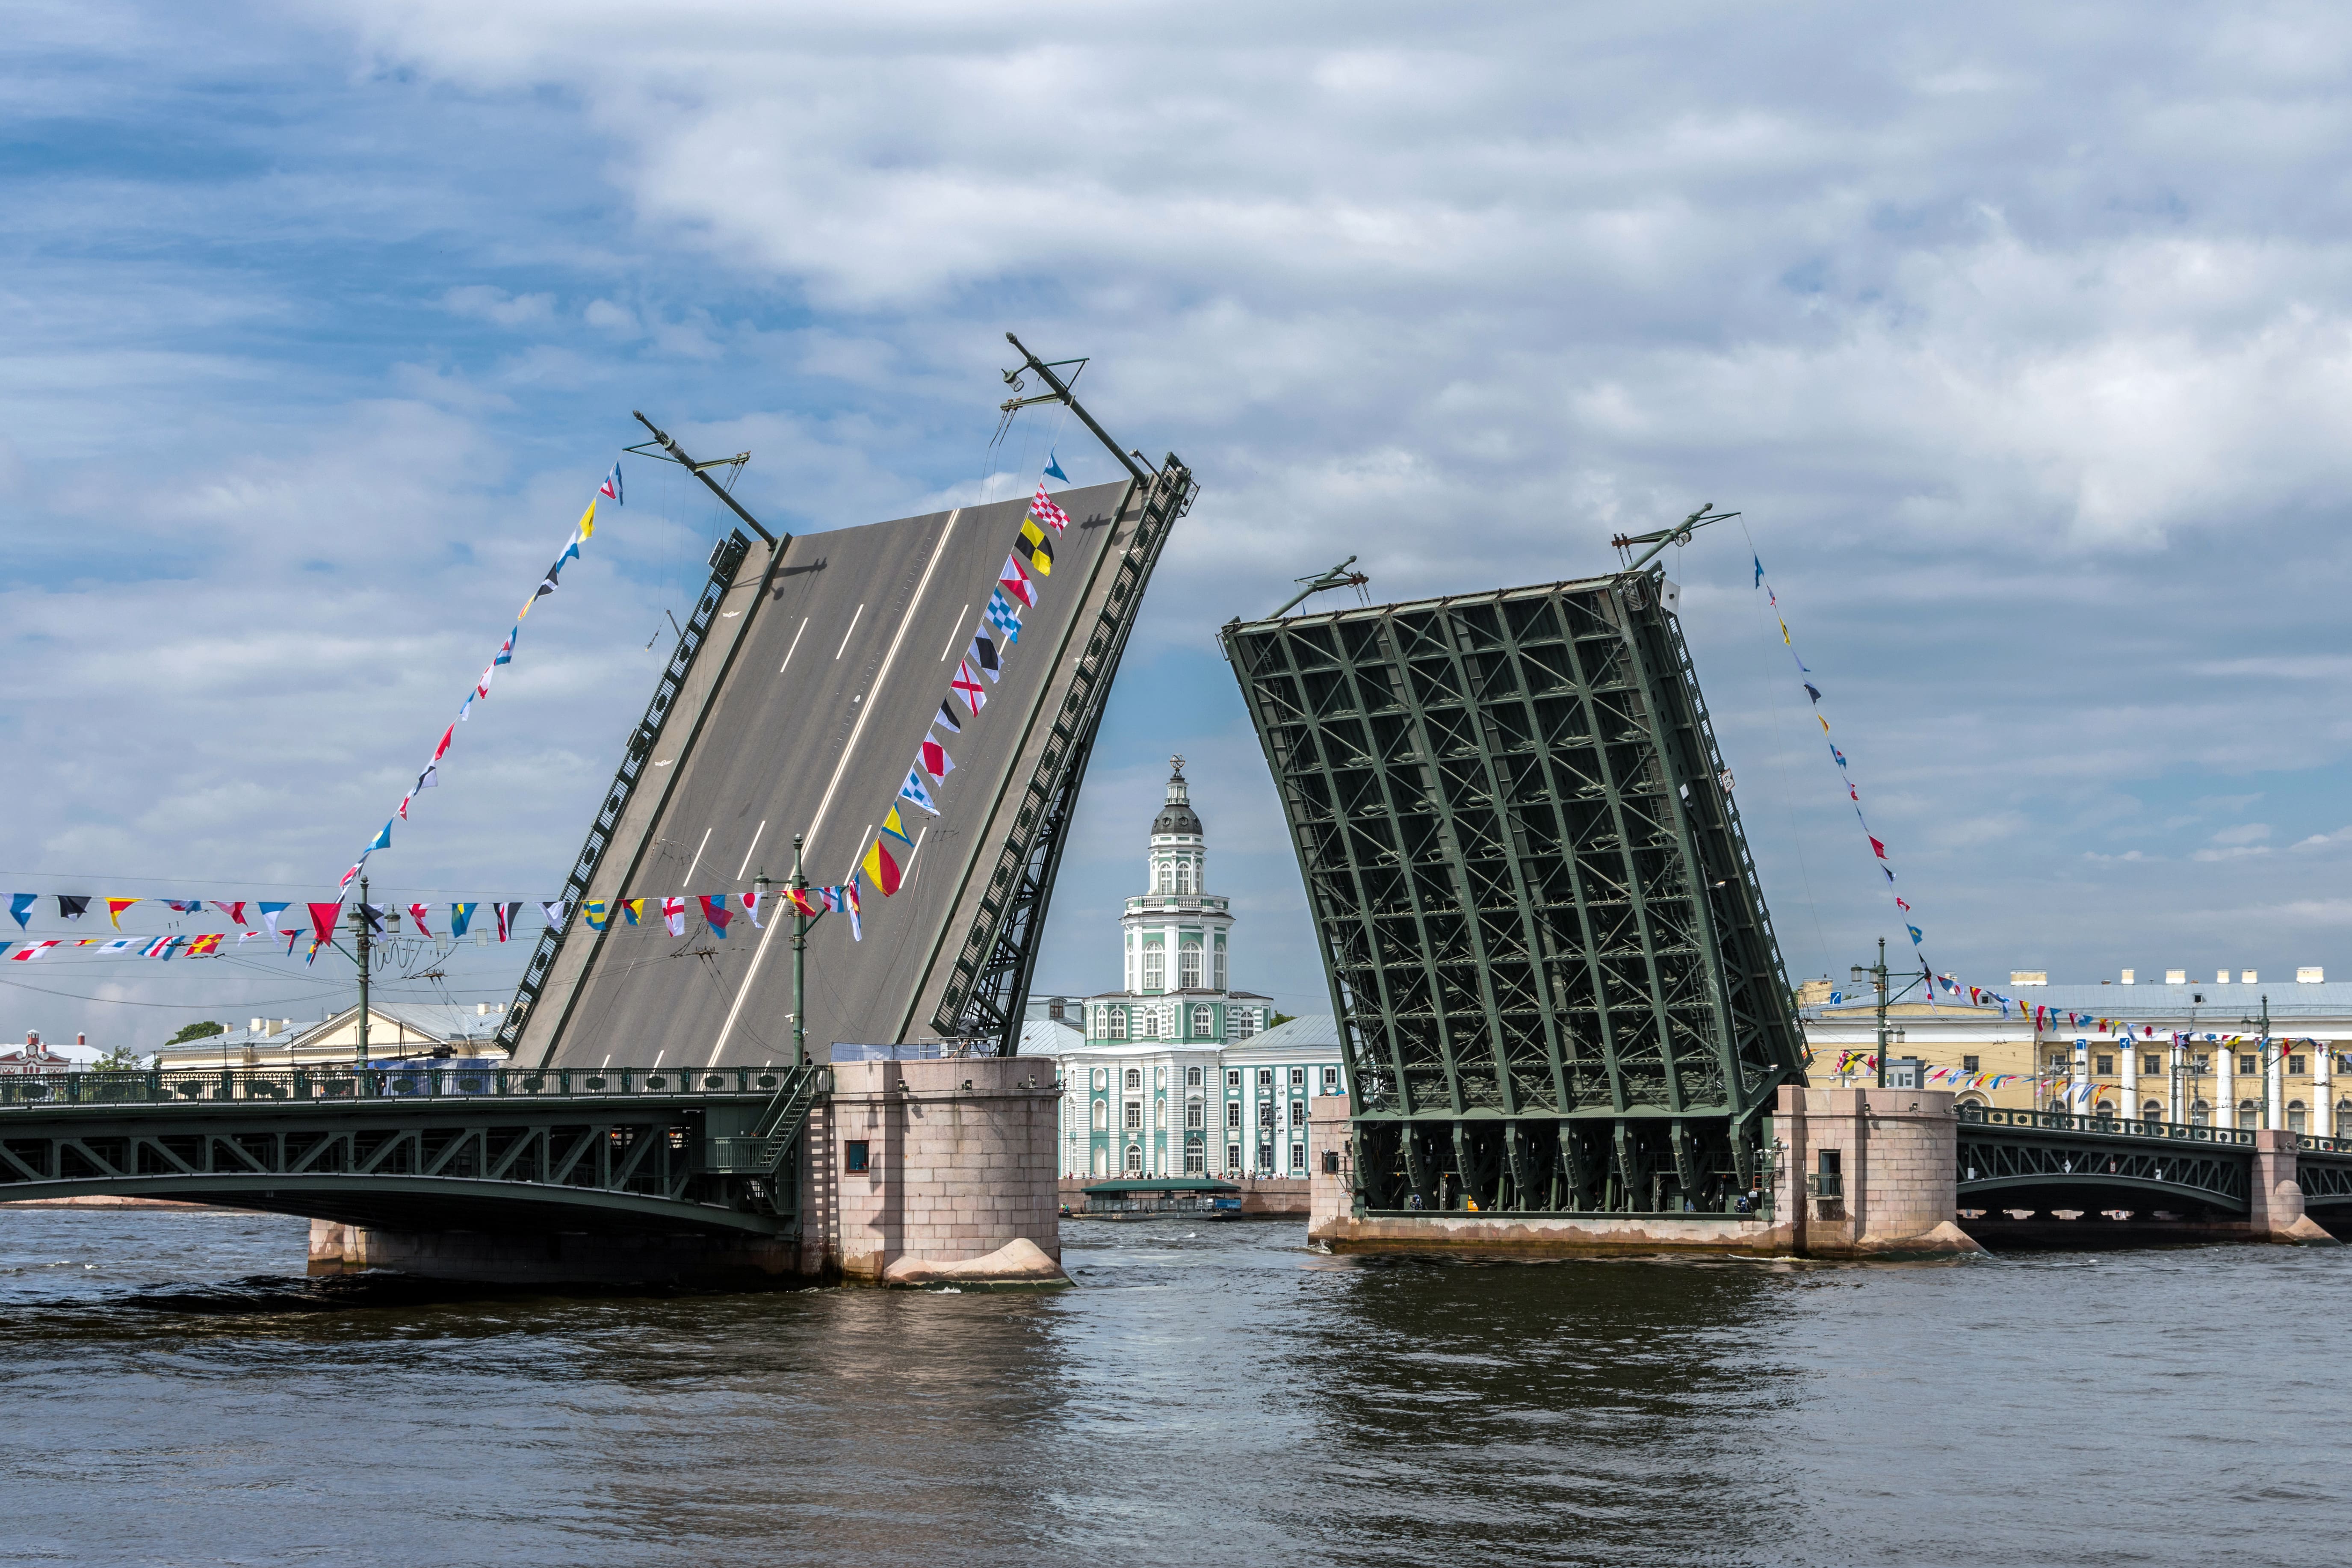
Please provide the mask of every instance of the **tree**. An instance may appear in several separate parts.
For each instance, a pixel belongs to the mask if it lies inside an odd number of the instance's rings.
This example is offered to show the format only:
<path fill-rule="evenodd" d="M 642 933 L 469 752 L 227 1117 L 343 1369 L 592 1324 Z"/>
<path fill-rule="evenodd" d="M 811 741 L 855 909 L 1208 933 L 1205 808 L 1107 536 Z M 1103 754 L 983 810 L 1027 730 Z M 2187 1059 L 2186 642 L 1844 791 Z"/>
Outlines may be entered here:
<path fill-rule="evenodd" d="M 226 1032 L 224 1025 L 212 1021 L 200 1021 L 184 1026 L 166 1042 L 166 1046 L 174 1046 L 196 1039 L 221 1035 Z"/>
<path fill-rule="evenodd" d="M 147 1069 L 152 1059 L 127 1047 L 119 1047 L 101 1055 L 91 1063 L 88 1070 L 101 1071 L 136 1071 Z"/>
<path fill-rule="evenodd" d="M 1285 1014 L 1278 1011 L 1270 1011 L 1266 1026 L 1270 1028 L 1293 1021 L 1295 1016 Z"/>

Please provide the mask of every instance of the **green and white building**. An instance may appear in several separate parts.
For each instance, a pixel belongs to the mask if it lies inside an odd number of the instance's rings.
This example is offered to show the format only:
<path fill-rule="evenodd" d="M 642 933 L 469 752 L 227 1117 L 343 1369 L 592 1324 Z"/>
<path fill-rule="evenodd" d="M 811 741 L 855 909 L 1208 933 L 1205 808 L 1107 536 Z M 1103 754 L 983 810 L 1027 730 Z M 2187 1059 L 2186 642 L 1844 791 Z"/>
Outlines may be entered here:
<path fill-rule="evenodd" d="M 1083 1037 L 1055 1054 L 1062 1089 L 1061 1168 L 1065 1175 L 1305 1175 L 1306 1100 L 1314 1093 L 1337 1092 L 1340 1081 L 1338 1035 L 1328 1016 L 1296 1019 L 1270 1030 L 1271 998 L 1229 988 L 1229 954 L 1234 918 L 1226 900 L 1205 890 L 1205 834 L 1189 798 L 1181 756 L 1174 759 L 1165 803 L 1150 827 L 1146 892 L 1128 899 L 1121 919 L 1123 987 L 1086 998 L 1076 1021 Z"/>

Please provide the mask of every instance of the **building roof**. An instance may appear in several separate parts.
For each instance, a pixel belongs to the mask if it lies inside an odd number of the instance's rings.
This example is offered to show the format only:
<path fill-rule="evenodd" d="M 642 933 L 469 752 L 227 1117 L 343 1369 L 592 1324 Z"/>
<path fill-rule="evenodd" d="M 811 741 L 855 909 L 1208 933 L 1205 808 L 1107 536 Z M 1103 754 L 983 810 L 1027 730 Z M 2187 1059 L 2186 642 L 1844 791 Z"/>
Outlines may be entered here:
<path fill-rule="evenodd" d="M 2352 982 L 2298 983 L 2289 979 L 2280 983 L 2197 983 L 2176 985 L 2145 983 L 2010 986 L 2000 993 L 2011 999 L 2012 1018 L 2037 1006 L 2094 1017 L 2153 1020 L 2198 1015 L 2200 1027 L 2233 1028 L 2241 1016 L 2257 1016 L 2266 995 L 2273 1019 L 2352 1017 Z M 1817 1005 L 1801 1010 L 1806 1018 L 1843 1021 L 1874 1014 L 1874 1003 L 1866 995 L 1837 1005 Z M 1948 997 L 1939 1000 L 1933 1016 L 1956 1020 L 1979 1017 L 1999 1021 L 2002 1016 L 1998 1006 L 1973 1007 Z M 1910 998 L 1888 1009 L 1911 1020 L 1930 1015 L 1925 1003 Z"/>
<path fill-rule="evenodd" d="M 1048 1019 L 1031 1019 L 1023 1024 L 1018 1048 L 1022 1055 L 1057 1055 L 1083 1047 L 1086 1038 L 1083 1031 L 1066 1023 Z"/>
<path fill-rule="evenodd" d="M 1145 1193 L 1236 1193 L 1241 1190 L 1237 1184 L 1211 1178 L 1194 1177 L 1163 1177 L 1115 1179 L 1095 1184 L 1081 1189 L 1087 1195 L 1118 1195 Z"/>
<path fill-rule="evenodd" d="M 491 1042 L 504 1019 L 503 1011 L 482 1015 L 474 1007 L 453 1004 L 383 1003 L 370 998 L 371 1051 L 399 1050 L 404 1034 L 409 1045 L 480 1046 Z M 265 1020 L 266 1025 L 282 1023 L 287 1026 L 257 1032 L 248 1027 L 227 1030 L 224 1035 L 202 1037 L 164 1048 L 168 1055 L 201 1055 L 250 1047 L 261 1050 L 299 1048 L 311 1041 L 352 1026 L 359 1012 L 355 1003 L 317 1021 Z"/>
<path fill-rule="evenodd" d="M 1227 1047 L 1229 1057 L 1279 1056 L 1305 1051 L 1338 1052 L 1341 1045 L 1334 1016 L 1323 1014 L 1303 1015 Z"/>

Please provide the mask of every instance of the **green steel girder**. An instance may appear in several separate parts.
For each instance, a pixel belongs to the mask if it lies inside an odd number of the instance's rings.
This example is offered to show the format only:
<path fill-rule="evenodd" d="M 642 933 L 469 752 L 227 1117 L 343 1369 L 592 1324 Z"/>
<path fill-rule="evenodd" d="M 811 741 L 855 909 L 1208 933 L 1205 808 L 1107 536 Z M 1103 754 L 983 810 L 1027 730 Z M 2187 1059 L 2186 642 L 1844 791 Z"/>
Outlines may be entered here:
<path fill-rule="evenodd" d="M 2297 1177 L 2307 1209 L 2339 1215 L 2352 1208 L 2352 1155 L 2315 1152 L 2307 1147 L 2298 1151 Z"/>
<path fill-rule="evenodd" d="M 2074 1202 L 2086 1209 L 2159 1196 L 2234 1215 L 2250 1212 L 2254 1150 L 2248 1144 L 2034 1126 L 2026 1118 L 2016 1123 L 1991 1123 L 1962 1117 L 1958 1129 L 1956 1163 L 1957 1189 L 1963 1206 L 2049 1206 Z"/>
<path fill-rule="evenodd" d="M 796 1180 L 783 1159 L 830 1077 L 824 1068 L 774 1068 L 688 1075 L 636 1072 L 550 1074 L 505 1069 L 227 1069 L 199 1074 L 73 1074 L 9 1080 L 0 1100 L 0 1201 L 108 1194 L 166 1197 L 402 1229 L 784 1234 L 796 1225 Z M 738 1143 L 756 1143 L 768 1159 L 740 1165 L 720 1152 Z"/>
<path fill-rule="evenodd" d="M 1653 573 L 1226 626 L 1223 638 L 1275 779 L 1305 881 L 1341 1037 L 1356 1132 L 1383 1152 L 1357 1164 L 1369 1207 L 1430 1206 L 1455 1186 L 1531 1211 L 1642 1211 L 1668 1194 L 1711 1209 L 1753 1182 L 1761 1117 L 1781 1082 L 1801 1082 L 1801 1052 L 1780 956 L 1685 645 Z M 1392 1158 L 1395 1179 L 1362 1173 Z"/>

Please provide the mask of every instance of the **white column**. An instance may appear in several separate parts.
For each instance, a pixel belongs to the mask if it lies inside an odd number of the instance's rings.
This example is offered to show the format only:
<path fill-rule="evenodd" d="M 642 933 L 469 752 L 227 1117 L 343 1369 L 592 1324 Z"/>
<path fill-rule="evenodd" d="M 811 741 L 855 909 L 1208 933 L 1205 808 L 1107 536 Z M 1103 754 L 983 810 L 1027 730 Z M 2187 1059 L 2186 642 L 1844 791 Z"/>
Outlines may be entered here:
<path fill-rule="evenodd" d="M 2265 1038 L 2260 1045 L 2263 1054 L 2266 1082 L 2265 1128 L 2279 1130 L 2285 1128 L 2284 1098 L 2285 1043 L 2281 1040 Z"/>
<path fill-rule="evenodd" d="M 2123 1120 L 2135 1121 L 2141 1117 L 2137 1090 L 2138 1041 L 2126 1026 L 2126 1035 L 2122 1042 L 2121 1079 L 2118 1113 Z"/>
<path fill-rule="evenodd" d="M 2074 1044 L 2071 1087 L 2062 1110 L 2077 1114 L 2089 1115 L 2094 1108 L 2093 1098 L 2088 1089 L 2090 1076 L 2090 1046 L 2087 1037 L 2078 1037 Z"/>
<path fill-rule="evenodd" d="M 2215 1087 L 2215 1111 L 2213 1126 L 2235 1128 L 2236 1123 L 2234 1078 L 2236 1046 L 2225 1041 L 2217 1041 L 2211 1048 Z"/>
<path fill-rule="evenodd" d="M 2332 1074 L 2335 1042 L 2332 1038 L 2318 1040 L 2313 1066 L 2313 1089 L 2314 1107 L 2308 1124 L 2315 1136 L 2334 1137 Z"/>
<path fill-rule="evenodd" d="M 2177 1030 L 2168 1055 L 2171 1070 L 2168 1101 L 2170 1121 L 2176 1123 L 2186 1123 L 2189 1120 L 2186 1099 L 2185 1069 L 2187 1063 L 2187 1047 Z"/>

